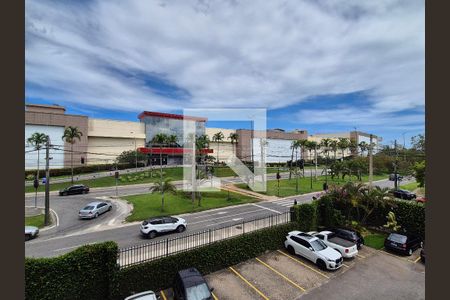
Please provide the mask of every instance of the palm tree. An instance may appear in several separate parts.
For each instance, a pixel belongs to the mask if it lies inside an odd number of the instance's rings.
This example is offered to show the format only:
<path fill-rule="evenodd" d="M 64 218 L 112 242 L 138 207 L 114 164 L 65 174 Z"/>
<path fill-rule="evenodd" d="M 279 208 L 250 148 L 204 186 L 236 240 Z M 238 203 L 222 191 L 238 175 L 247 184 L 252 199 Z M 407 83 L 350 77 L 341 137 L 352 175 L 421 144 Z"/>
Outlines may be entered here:
<path fill-rule="evenodd" d="M 294 160 L 294 151 L 297 151 L 298 147 L 299 149 L 300 143 L 299 145 L 299 140 L 294 140 L 293 142 L 292 140 L 291 147 L 292 151 L 291 156 L 290 171 L 289 176 L 289 180 L 291 179 L 293 166 Z"/>
<path fill-rule="evenodd" d="M 235 153 L 234 144 L 237 143 L 238 138 L 238 134 L 236 133 L 230 133 L 228 137 L 228 138 L 231 142 L 233 153 L 234 155 Z"/>
<path fill-rule="evenodd" d="M 327 155 L 326 162 L 326 170 L 325 168 L 326 181 L 327 183 L 328 175 L 328 167 L 329 155 L 330 147 L 332 140 L 327 138 L 323 139 L 322 139 L 320 143 L 320 147 L 324 150 L 321 150 Z"/>
<path fill-rule="evenodd" d="M 166 178 L 164 181 L 156 182 L 155 182 L 153 186 L 149 189 L 151 193 L 155 193 L 159 192 L 162 194 L 161 211 L 164 211 L 164 194 L 167 193 L 176 194 L 177 190 L 175 186 L 170 178 Z"/>
<path fill-rule="evenodd" d="M 337 157 L 338 141 L 336 140 L 331 140 L 330 145 L 330 149 L 334 154 L 334 159 L 336 162 Z"/>
<path fill-rule="evenodd" d="M 27 139 L 27 141 L 30 145 L 34 146 L 35 150 L 37 150 L 38 157 L 37 158 L 37 170 L 36 179 L 39 180 L 39 166 L 40 154 L 40 150 L 45 143 L 47 142 L 48 138 L 48 136 L 47 135 L 43 133 L 35 132 Z"/>
<path fill-rule="evenodd" d="M 349 147 L 350 142 L 349 139 L 345 138 L 339 138 L 339 140 L 337 146 L 342 152 L 342 161 L 344 158 L 345 152 Z"/>
<path fill-rule="evenodd" d="M 163 178 L 162 169 L 162 149 L 167 143 L 168 139 L 169 139 L 167 135 L 162 133 L 159 133 L 155 135 L 152 140 L 152 143 L 157 145 L 159 146 L 160 158 L 160 177 L 162 183 L 162 176 Z"/>
<path fill-rule="evenodd" d="M 349 143 L 349 147 L 348 147 L 350 150 L 352 154 L 353 155 L 357 154 L 358 150 L 358 145 L 355 140 L 350 140 Z"/>
<path fill-rule="evenodd" d="M 305 149 L 308 142 L 308 140 L 306 139 L 300 139 L 299 141 L 298 139 L 298 144 L 300 148 L 301 152 L 301 157 L 305 162 L 304 157 Z M 303 169 L 303 176 L 304 174 L 304 167 Z"/>
<path fill-rule="evenodd" d="M 358 144 L 360 145 L 358 145 L 361 150 L 362 155 L 363 155 L 365 151 L 369 149 L 369 145 L 364 141 L 363 141 Z"/>
<path fill-rule="evenodd" d="M 177 135 L 172 134 L 167 137 L 167 141 L 166 142 L 172 147 L 176 146 L 177 144 L 178 139 Z M 173 149 L 172 151 L 172 157 L 173 155 Z"/>
<path fill-rule="evenodd" d="M 387 206 L 394 207 L 394 201 L 392 197 L 389 192 L 389 188 L 383 188 L 376 186 L 371 188 L 370 187 L 366 187 L 361 190 L 361 197 L 360 201 L 359 206 L 364 212 L 364 214 L 361 220 L 361 224 L 365 224 L 367 220 L 374 211 L 379 208 L 383 208 Z"/>
<path fill-rule="evenodd" d="M 200 164 L 201 166 L 206 165 L 206 156 L 203 150 L 209 148 L 210 141 L 208 135 L 204 134 L 199 136 L 197 136 L 195 141 L 196 145 L 195 144 L 197 151 L 195 152 L 199 153 L 200 159 Z M 201 168 L 197 168 L 196 177 L 196 178 L 201 179 L 205 177 L 206 175 L 206 168 L 205 166 L 205 170 L 202 175 L 202 172 Z M 201 206 L 201 201 L 202 197 L 201 192 L 198 191 L 198 206 Z M 193 193 L 192 204 L 194 204 L 195 195 L 196 191 L 194 189 Z M 195 160 L 196 158 L 196 154 L 195 154 L 194 158 Z"/>
<path fill-rule="evenodd" d="M 311 159 L 311 162 L 315 161 L 315 179 L 317 176 L 317 149 L 318 143 L 314 141 L 308 141 L 308 144 L 307 142 L 306 147 L 309 151 L 309 155 L 311 158 L 311 151 L 314 150 L 314 159 Z M 312 174 L 311 175 L 312 177 Z"/>
<path fill-rule="evenodd" d="M 62 137 L 63 140 L 71 145 L 71 182 L 73 185 L 73 146 L 78 138 L 79 142 L 84 134 L 76 127 L 69 126 L 65 128 L 64 133 Z"/>
<path fill-rule="evenodd" d="M 223 141 L 224 137 L 224 134 L 220 131 L 213 135 L 212 140 L 215 142 L 217 142 L 217 163 L 219 163 L 219 152 L 220 142 Z"/>

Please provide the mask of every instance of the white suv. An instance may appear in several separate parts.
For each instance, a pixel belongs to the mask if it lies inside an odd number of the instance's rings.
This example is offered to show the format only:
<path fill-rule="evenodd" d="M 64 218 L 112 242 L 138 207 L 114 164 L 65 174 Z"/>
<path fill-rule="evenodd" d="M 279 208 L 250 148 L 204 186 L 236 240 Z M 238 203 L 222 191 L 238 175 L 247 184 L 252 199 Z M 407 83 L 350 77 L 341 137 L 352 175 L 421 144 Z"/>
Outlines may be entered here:
<path fill-rule="evenodd" d="M 293 231 L 289 232 L 284 243 L 287 250 L 292 254 L 296 254 L 302 256 L 316 264 L 319 268 L 324 269 L 334 270 L 338 269 L 342 266 L 343 258 L 341 254 L 337 251 L 328 246 L 322 241 L 316 237 L 300 231 Z"/>
<path fill-rule="evenodd" d="M 142 222 L 140 229 L 142 235 L 149 238 L 154 238 L 159 233 L 169 232 L 172 231 L 176 231 L 180 233 L 186 230 L 187 224 L 185 220 L 181 218 L 174 217 L 168 216 L 164 216 L 160 217 L 154 217 Z"/>

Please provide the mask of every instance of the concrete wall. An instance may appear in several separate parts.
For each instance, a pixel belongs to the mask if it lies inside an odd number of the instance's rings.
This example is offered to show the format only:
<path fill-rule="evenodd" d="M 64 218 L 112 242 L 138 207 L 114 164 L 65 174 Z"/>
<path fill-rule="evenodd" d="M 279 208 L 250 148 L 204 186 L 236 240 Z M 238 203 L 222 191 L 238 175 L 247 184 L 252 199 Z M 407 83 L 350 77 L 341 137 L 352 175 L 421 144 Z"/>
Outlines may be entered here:
<path fill-rule="evenodd" d="M 105 119 L 89 119 L 88 142 L 88 151 L 86 163 L 89 165 L 100 164 L 113 163 L 118 155 L 120 155 L 123 151 L 134 150 L 136 148 L 145 146 L 145 124 L 138 122 L 120 121 Z"/>

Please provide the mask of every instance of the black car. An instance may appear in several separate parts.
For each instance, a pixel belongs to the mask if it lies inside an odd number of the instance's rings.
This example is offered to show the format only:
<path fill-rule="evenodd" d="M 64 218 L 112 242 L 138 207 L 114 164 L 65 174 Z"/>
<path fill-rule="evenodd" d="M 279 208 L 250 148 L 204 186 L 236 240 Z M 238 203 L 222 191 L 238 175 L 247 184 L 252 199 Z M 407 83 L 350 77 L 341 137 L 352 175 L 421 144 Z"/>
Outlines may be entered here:
<path fill-rule="evenodd" d="M 414 251 L 422 246 L 422 242 L 420 238 L 414 235 L 394 233 L 392 233 L 384 240 L 384 245 L 385 249 L 391 250 L 393 251 L 402 253 L 407 255 L 411 255 Z"/>
<path fill-rule="evenodd" d="M 209 287 L 207 283 L 200 273 L 196 268 L 191 268 L 179 271 L 175 277 L 173 285 L 174 297 L 175 300 L 212 300 L 213 298 L 212 293 L 213 289 Z"/>
<path fill-rule="evenodd" d="M 337 236 L 341 238 L 352 242 L 356 244 L 357 245 L 357 249 L 361 249 L 361 245 L 365 244 L 364 243 L 364 240 L 361 234 L 358 232 L 352 229 L 346 228 L 331 228 L 326 230 L 334 232 Z"/>
<path fill-rule="evenodd" d="M 89 192 L 89 187 L 79 184 L 81 185 L 75 185 L 68 187 L 64 188 L 64 189 L 59 191 L 59 195 L 62 196 L 78 194 L 85 194 Z"/>
<path fill-rule="evenodd" d="M 409 191 L 405 190 L 397 189 L 399 190 L 393 190 L 392 193 L 394 197 L 406 200 L 412 200 L 416 198 L 416 194 L 413 193 Z"/>

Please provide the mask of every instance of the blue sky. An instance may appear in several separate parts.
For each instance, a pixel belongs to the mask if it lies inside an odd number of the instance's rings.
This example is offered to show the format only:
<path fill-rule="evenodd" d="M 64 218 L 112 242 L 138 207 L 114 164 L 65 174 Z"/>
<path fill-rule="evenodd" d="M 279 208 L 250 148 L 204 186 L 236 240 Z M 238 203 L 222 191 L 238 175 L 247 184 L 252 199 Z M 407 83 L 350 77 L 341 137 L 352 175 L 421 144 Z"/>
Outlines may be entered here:
<path fill-rule="evenodd" d="M 162 1 L 92 1 L 73 2 L 45 1 L 26 1 L 26 38 L 25 61 L 26 65 L 25 102 L 64 105 L 69 113 L 82 114 L 92 117 L 126 120 L 137 120 L 138 113 L 144 110 L 179 113 L 185 108 L 266 108 L 268 112 L 268 128 L 305 129 L 311 134 L 355 130 L 366 131 L 383 137 L 385 143 L 406 137 L 408 143 L 411 136 L 424 132 L 424 1 L 407 0 L 359 1 L 354 0 L 252 1 Z M 211 122 L 209 126 L 242 127 L 246 125 L 227 122 Z"/>

